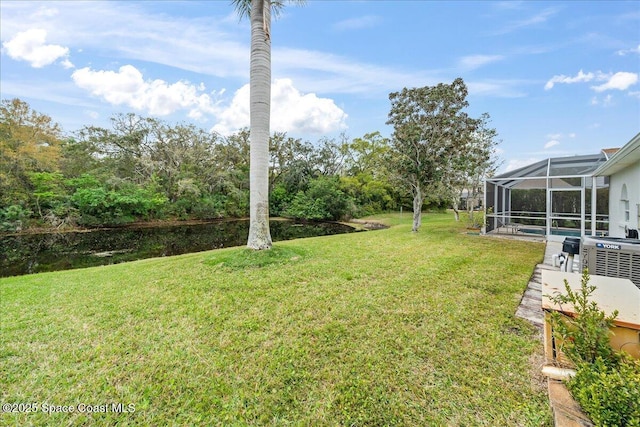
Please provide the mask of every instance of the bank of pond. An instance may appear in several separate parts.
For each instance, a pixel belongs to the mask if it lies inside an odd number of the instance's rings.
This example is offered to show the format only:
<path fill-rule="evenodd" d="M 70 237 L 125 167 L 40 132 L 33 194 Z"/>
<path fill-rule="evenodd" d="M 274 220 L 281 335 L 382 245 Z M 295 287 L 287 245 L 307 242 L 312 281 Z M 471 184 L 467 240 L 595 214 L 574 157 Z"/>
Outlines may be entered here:
<path fill-rule="evenodd" d="M 148 258 L 176 255 L 242 245 L 247 243 L 249 225 L 248 220 L 226 220 L 205 223 L 149 226 L 138 226 L 57 233 L 17 234 L 0 236 L 0 277 L 12 276 L 112 264 Z M 354 232 L 356 229 L 344 224 L 332 222 L 300 222 L 288 220 L 277 220 L 269 222 L 273 242 L 301 238 Z"/>

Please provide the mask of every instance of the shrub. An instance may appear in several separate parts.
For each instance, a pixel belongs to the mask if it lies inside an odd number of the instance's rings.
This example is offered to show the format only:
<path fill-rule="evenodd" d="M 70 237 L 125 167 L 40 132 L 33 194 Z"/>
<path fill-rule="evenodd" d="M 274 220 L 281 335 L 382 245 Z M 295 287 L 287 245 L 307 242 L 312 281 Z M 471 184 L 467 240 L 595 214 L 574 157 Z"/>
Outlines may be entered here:
<path fill-rule="evenodd" d="M 337 220 L 350 215 L 351 211 L 352 203 L 350 199 L 340 188 L 340 184 L 337 177 L 323 177 L 312 180 L 306 192 L 299 191 L 283 213 L 284 216 L 301 219 L 318 220 Z"/>
<path fill-rule="evenodd" d="M 277 184 L 270 190 L 269 199 L 270 204 L 269 208 L 271 216 L 279 216 L 284 213 L 291 202 L 294 196 L 291 195 L 283 184 Z"/>
<path fill-rule="evenodd" d="M 192 213 L 195 218 L 200 219 L 216 219 L 224 216 L 224 206 L 226 202 L 226 198 L 224 195 L 216 194 L 214 195 L 208 195 L 201 198 L 192 206 Z"/>
<path fill-rule="evenodd" d="M 565 279 L 566 295 L 557 295 L 550 299 L 557 304 L 573 304 L 576 317 L 570 318 L 557 312 L 552 313 L 551 322 L 554 332 L 554 337 L 559 340 L 561 350 L 577 366 L 577 372 L 574 378 L 568 381 L 567 386 L 584 411 L 597 426 L 619 426 L 640 427 L 640 361 L 634 360 L 623 352 L 615 352 L 610 345 L 610 329 L 617 314 L 617 310 L 608 316 L 598 308 L 596 302 L 588 300 L 596 287 L 588 284 L 589 275 L 585 269 L 582 276 L 580 291 L 573 292 Z"/>
<path fill-rule="evenodd" d="M 467 212 L 465 220 L 467 227 L 474 228 L 480 228 L 486 224 L 485 219 L 485 214 L 483 210 L 479 210 L 477 211 L 471 211 Z"/>
<path fill-rule="evenodd" d="M 15 231 L 19 231 L 22 229 L 24 221 L 25 221 L 31 216 L 32 212 L 19 205 L 11 205 L 3 209 L 0 209 L 0 231 L 7 231 L 11 232 Z"/>
<path fill-rule="evenodd" d="M 133 186 L 128 186 L 121 189 L 110 190 L 103 187 L 85 188 L 80 188 L 72 195 L 71 200 L 74 206 L 79 212 L 81 216 L 80 222 L 87 225 L 93 225 L 96 219 L 97 223 L 112 224 L 118 224 L 130 222 L 140 218 L 148 218 L 154 216 L 162 210 L 167 201 L 163 195 L 155 193 Z"/>
<path fill-rule="evenodd" d="M 575 376 L 566 384 L 576 400 L 589 416 L 596 426 L 623 426 L 636 427 L 640 426 L 640 361 L 625 357 L 615 367 L 600 357 L 593 363 L 580 363 Z"/>
<path fill-rule="evenodd" d="M 593 363 L 598 358 L 611 362 L 616 362 L 616 357 L 609 341 L 610 329 L 618 313 L 616 309 L 609 317 L 599 309 L 596 302 L 588 299 L 597 287 L 588 284 L 589 280 L 589 274 L 585 269 L 581 279 L 581 288 L 578 292 L 573 292 L 565 278 L 564 284 L 567 295 L 557 295 L 550 298 L 556 304 L 570 304 L 574 306 L 575 316 L 571 318 L 556 311 L 552 312 L 551 322 L 554 331 L 554 335 L 560 342 L 560 349 L 575 364 L 582 362 Z"/>

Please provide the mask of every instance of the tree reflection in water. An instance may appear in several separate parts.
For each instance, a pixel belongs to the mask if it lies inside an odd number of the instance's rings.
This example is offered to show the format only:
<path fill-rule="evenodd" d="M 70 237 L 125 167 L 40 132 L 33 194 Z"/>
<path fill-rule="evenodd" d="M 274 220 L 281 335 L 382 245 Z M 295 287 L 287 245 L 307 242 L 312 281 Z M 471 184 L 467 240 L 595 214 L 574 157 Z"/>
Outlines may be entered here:
<path fill-rule="evenodd" d="M 132 227 L 96 230 L 85 232 L 77 232 L 12 235 L 0 237 L 0 277 L 112 264 L 154 257 L 168 256 L 245 245 L 248 237 L 248 220 L 233 220 L 191 225 L 179 225 L 136 228 Z M 289 221 L 271 221 L 270 226 L 273 240 L 278 241 L 317 236 L 347 233 L 355 231 L 352 227 L 336 223 L 316 222 L 304 223 Z"/>

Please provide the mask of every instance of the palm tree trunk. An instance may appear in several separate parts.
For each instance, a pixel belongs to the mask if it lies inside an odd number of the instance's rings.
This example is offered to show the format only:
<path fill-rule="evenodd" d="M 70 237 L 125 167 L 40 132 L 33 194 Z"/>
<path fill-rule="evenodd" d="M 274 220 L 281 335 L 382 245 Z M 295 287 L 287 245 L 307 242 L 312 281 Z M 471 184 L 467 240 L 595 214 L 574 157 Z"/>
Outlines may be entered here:
<path fill-rule="evenodd" d="M 269 164 L 270 106 L 271 74 L 271 42 L 270 38 L 271 10 L 270 0 L 251 0 L 250 21 L 251 25 L 250 94 L 250 226 L 247 247 L 253 249 L 259 250 L 272 248 L 272 241 L 269 228 L 269 182 L 268 178 Z"/>

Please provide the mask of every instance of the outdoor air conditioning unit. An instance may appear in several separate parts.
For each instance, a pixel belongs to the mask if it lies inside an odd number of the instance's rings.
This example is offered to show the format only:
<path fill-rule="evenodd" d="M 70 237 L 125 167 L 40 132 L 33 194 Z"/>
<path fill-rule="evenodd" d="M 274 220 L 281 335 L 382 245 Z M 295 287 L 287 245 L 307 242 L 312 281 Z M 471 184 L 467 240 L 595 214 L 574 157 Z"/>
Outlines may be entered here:
<path fill-rule="evenodd" d="M 581 269 L 587 269 L 590 274 L 602 276 L 622 278 L 629 279 L 640 289 L 640 240 L 620 238 L 584 236 L 581 242 Z"/>

